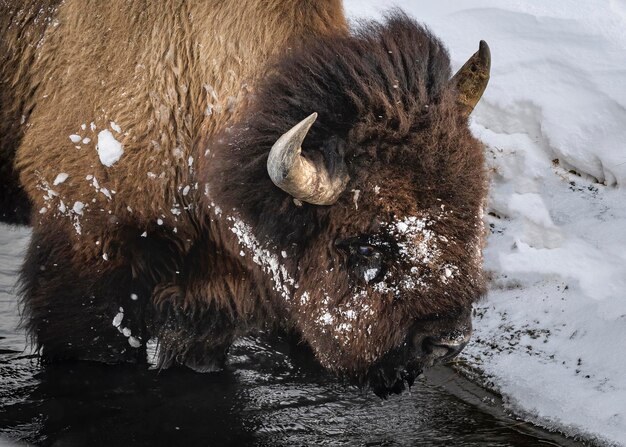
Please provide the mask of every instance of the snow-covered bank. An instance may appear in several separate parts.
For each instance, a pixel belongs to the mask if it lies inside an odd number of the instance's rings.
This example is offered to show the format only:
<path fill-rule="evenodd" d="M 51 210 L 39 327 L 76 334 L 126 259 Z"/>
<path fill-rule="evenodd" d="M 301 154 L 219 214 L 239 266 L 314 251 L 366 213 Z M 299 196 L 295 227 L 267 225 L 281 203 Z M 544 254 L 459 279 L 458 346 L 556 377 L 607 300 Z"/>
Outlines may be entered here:
<path fill-rule="evenodd" d="M 396 5 L 428 25 L 449 47 L 455 68 L 477 49 L 479 39 L 488 40 L 493 54 L 492 78 L 484 98 L 473 114 L 472 131 L 487 144 L 487 156 L 494 177 L 486 221 L 492 229 L 485 255 L 485 267 L 494 274 L 489 294 L 477 308 L 475 338 L 464 354 L 465 360 L 483 371 L 494 388 L 501 392 L 514 412 L 544 426 L 626 446 L 626 240 L 626 0 L 546 2 L 542 0 L 449 0 L 445 2 L 395 1 Z M 379 0 L 345 0 L 350 17 L 378 17 L 393 4 Z"/>

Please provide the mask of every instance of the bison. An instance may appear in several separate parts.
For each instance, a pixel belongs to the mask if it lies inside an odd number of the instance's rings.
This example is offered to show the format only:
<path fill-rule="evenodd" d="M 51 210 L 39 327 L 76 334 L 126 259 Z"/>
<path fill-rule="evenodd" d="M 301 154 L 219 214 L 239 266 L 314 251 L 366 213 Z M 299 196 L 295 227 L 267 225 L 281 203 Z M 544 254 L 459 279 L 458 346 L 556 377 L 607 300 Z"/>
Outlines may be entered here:
<path fill-rule="evenodd" d="M 29 0 L 0 3 L 0 160 L 2 164 L 2 214 L 7 221 L 31 223 L 34 233 L 19 279 L 25 325 L 44 360 L 79 359 L 106 362 L 146 362 L 146 342 L 157 339 L 160 367 L 182 365 L 201 372 L 221 368 L 233 339 L 254 329 L 280 328 L 299 335 L 324 367 L 369 385 L 381 396 L 402 391 L 425 366 L 455 357 L 471 334 L 470 311 L 484 290 L 481 253 L 483 238 L 482 209 L 486 194 L 483 148 L 468 130 L 468 116 L 480 98 L 489 79 L 490 53 L 485 42 L 453 78 L 447 49 L 428 30 L 396 9 L 383 21 L 348 27 L 340 0 L 285 0 L 161 1 Z"/>

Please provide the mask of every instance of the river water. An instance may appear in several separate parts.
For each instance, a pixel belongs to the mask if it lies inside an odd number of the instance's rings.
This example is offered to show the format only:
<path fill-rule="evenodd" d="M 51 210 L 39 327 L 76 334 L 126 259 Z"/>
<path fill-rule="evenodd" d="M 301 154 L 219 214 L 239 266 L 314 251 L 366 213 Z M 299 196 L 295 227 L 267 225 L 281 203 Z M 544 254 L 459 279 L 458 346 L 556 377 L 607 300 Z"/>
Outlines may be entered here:
<path fill-rule="evenodd" d="M 222 446 L 227 445 L 288 446 L 353 445 L 364 446 L 579 446 L 583 444 L 541 430 L 507 415 L 497 397 L 466 380 L 449 367 L 437 367 L 419 379 L 408 393 L 383 401 L 368 392 L 347 385 L 322 370 L 307 354 L 295 349 L 279 336 L 259 336 L 242 339 L 232 348 L 226 370 L 220 373 L 198 374 L 183 370 L 158 371 L 144 368 L 81 363 L 68 363 L 44 367 L 29 353 L 23 332 L 17 329 L 19 318 L 14 290 L 15 276 L 28 241 L 28 231 L 0 226 L 0 445 L 22 444 L 60 446 L 142 446 Z"/>

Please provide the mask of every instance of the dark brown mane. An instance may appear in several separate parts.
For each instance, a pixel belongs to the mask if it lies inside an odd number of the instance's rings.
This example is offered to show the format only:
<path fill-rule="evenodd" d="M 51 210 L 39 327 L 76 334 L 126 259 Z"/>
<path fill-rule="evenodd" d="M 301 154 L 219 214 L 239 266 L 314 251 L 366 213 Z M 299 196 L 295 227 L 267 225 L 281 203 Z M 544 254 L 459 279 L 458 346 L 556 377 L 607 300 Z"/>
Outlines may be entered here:
<path fill-rule="evenodd" d="M 229 147 L 223 150 L 208 146 L 212 154 L 207 159 L 211 177 L 218 176 L 223 189 L 216 193 L 226 207 L 238 207 L 263 236 L 280 236 L 278 243 L 304 243 L 309 235 L 326 225 L 328 207 L 303 206 L 294 208 L 291 198 L 272 184 L 267 175 L 266 160 L 271 147 L 281 134 L 313 111 L 320 115 L 303 144 L 303 154 L 313 158 L 323 156 L 332 172 L 332 161 L 343 154 L 353 176 L 376 176 L 375 164 L 395 165 L 397 170 L 414 169 L 416 177 L 446 179 L 445 171 L 450 171 L 451 182 L 447 192 L 444 184 L 437 197 L 464 194 L 458 187 L 464 180 L 463 168 L 466 164 L 481 165 L 480 160 L 467 160 L 463 154 L 464 144 L 456 149 L 445 148 L 446 140 L 458 145 L 458 133 L 464 133 L 461 140 L 469 145 L 476 144 L 456 110 L 453 98 L 456 94 L 449 81 L 451 76 L 449 55 L 443 44 L 424 27 L 400 11 L 394 11 L 383 23 L 365 22 L 351 35 L 318 39 L 295 49 L 277 63 L 273 74 L 260 85 L 257 97 L 246 120 L 228 131 L 224 139 Z M 478 187 L 459 197 L 459 203 L 469 200 L 471 206 L 482 196 L 482 178 L 471 181 Z M 341 201 L 349 205 L 351 201 L 350 184 Z M 275 230 L 286 226 L 297 229 L 289 233 Z M 429 192 L 425 191 L 420 200 L 428 201 Z M 379 180 L 393 184 L 393 178 Z M 472 157 L 475 151 L 467 151 Z"/>

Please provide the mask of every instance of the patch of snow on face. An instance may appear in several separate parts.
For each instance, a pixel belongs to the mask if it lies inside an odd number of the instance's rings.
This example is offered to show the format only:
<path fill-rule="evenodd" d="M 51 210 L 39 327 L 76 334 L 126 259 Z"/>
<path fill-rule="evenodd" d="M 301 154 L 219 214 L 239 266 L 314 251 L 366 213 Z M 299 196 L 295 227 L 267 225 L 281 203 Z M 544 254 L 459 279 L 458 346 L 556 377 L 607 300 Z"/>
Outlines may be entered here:
<path fill-rule="evenodd" d="M 301 295 L 300 300 L 300 304 L 302 305 L 306 305 L 308 302 L 310 298 L 309 293 L 307 292 L 305 292 Z"/>
<path fill-rule="evenodd" d="M 376 320 L 373 310 L 368 302 L 368 292 L 365 290 L 360 290 L 359 292 L 345 299 L 339 304 L 333 303 L 329 295 L 324 291 L 324 298 L 319 301 L 321 305 L 316 318 L 314 320 L 322 332 L 330 335 L 342 345 L 346 346 L 357 341 L 367 339 L 371 334 L 371 329 Z M 364 354 L 370 360 L 374 360 L 375 355 L 372 351 Z"/>
<path fill-rule="evenodd" d="M 86 139 L 85 137 L 82 141 L 83 145 L 84 143 L 85 145 L 90 143 L 91 142 L 91 138 L 86 137 Z"/>
<path fill-rule="evenodd" d="M 90 129 L 93 131 L 95 131 L 97 127 L 96 126 L 94 122 L 91 122 L 90 125 Z"/>
<path fill-rule="evenodd" d="M 130 296 L 130 298 L 134 301 L 138 300 L 138 295 L 134 293 L 131 293 Z"/>
<path fill-rule="evenodd" d="M 159 218 L 158 220 L 157 218 L 157 223 L 159 226 L 163 225 L 163 220 Z"/>
<path fill-rule="evenodd" d="M 334 320 L 333 316 L 328 312 L 325 312 L 318 320 L 319 322 L 325 325 L 329 325 L 333 324 Z"/>
<path fill-rule="evenodd" d="M 213 210 L 216 216 L 221 216 L 222 212 L 221 208 L 214 203 L 212 201 L 210 206 L 214 209 Z"/>
<path fill-rule="evenodd" d="M 119 125 L 112 121 L 110 124 L 111 128 L 118 133 L 121 133 L 122 131 L 121 127 Z"/>
<path fill-rule="evenodd" d="M 357 314 L 356 313 L 354 310 L 346 310 L 344 314 L 346 318 L 352 320 L 356 319 Z"/>
<path fill-rule="evenodd" d="M 130 336 L 128 339 L 129 345 L 134 348 L 138 348 L 142 346 L 142 345 L 141 341 L 137 338 L 133 336 Z"/>
<path fill-rule="evenodd" d="M 105 261 L 108 261 L 109 257 L 108 259 L 108 255 L 107 253 L 103 253 L 103 255 L 102 256 Z"/>
<path fill-rule="evenodd" d="M 253 234 L 251 227 L 240 220 L 230 216 L 226 219 L 234 223 L 230 229 L 237 237 L 239 244 L 251 252 L 253 261 L 262 268 L 265 273 L 271 276 L 274 286 L 275 291 L 279 293 L 287 302 L 291 297 L 291 291 L 290 286 L 295 288 L 295 281 L 288 273 L 284 266 L 280 265 L 278 257 L 267 249 L 263 247 Z"/>
<path fill-rule="evenodd" d="M 456 276 L 459 272 L 459 268 L 455 265 L 450 264 L 445 264 L 447 265 L 444 265 L 442 271 L 441 269 L 440 279 L 443 284 L 446 284 Z"/>
<path fill-rule="evenodd" d="M 190 186 L 188 185 L 186 186 L 185 187 L 182 192 L 183 196 L 187 196 L 187 194 L 188 194 L 190 190 Z"/>
<path fill-rule="evenodd" d="M 438 258 L 441 253 L 437 245 L 437 238 L 435 233 L 427 227 L 435 223 L 432 220 L 411 216 L 396 222 L 395 223 L 397 243 L 400 250 L 400 255 L 406 260 L 413 263 L 423 264 L 427 264 Z"/>
<path fill-rule="evenodd" d="M 69 176 L 67 173 L 59 173 L 56 177 L 54 181 L 53 180 L 53 185 L 56 186 L 66 181 Z"/>
<path fill-rule="evenodd" d="M 44 214 L 49 210 L 45 207 L 42 207 L 39 211 L 40 214 Z"/>
<path fill-rule="evenodd" d="M 374 192 L 377 196 L 380 192 L 380 188 L 377 184 L 374 188 Z"/>
<path fill-rule="evenodd" d="M 110 167 L 120 159 L 124 152 L 122 144 L 116 140 L 112 133 L 108 130 L 104 130 L 98 133 L 98 142 L 96 146 L 101 163 L 105 166 Z"/>
<path fill-rule="evenodd" d="M 405 273 L 400 279 L 394 278 L 391 272 L 387 272 L 383 280 L 373 286 L 375 291 L 381 293 L 392 293 L 396 295 L 404 291 L 409 291 L 418 289 L 427 290 L 432 282 L 431 275 L 431 266 L 436 265 L 442 254 L 438 242 L 447 242 L 445 237 L 437 235 L 430 227 L 436 222 L 429 218 L 419 218 L 415 216 L 410 216 L 402 219 L 396 219 L 383 225 L 396 241 L 399 250 L 400 260 L 410 266 L 409 272 Z"/>
<path fill-rule="evenodd" d="M 408 229 L 408 225 L 404 222 L 399 222 L 396 225 L 396 227 L 400 233 L 406 233 Z"/>
<path fill-rule="evenodd" d="M 81 142 L 82 138 L 81 136 L 76 134 L 73 134 L 69 136 L 69 138 L 72 142 L 76 144 L 77 143 Z"/>
<path fill-rule="evenodd" d="M 364 278 L 366 282 L 370 282 L 371 281 L 378 275 L 379 271 L 379 269 L 373 268 L 371 269 L 367 269 L 364 273 Z"/>
<path fill-rule="evenodd" d="M 352 330 L 352 325 L 349 323 L 340 323 L 337 327 L 337 331 L 342 332 L 348 332 Z"/>

